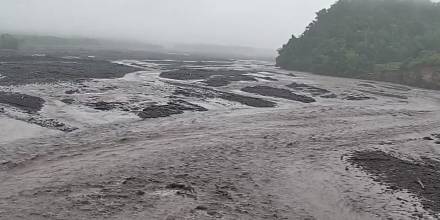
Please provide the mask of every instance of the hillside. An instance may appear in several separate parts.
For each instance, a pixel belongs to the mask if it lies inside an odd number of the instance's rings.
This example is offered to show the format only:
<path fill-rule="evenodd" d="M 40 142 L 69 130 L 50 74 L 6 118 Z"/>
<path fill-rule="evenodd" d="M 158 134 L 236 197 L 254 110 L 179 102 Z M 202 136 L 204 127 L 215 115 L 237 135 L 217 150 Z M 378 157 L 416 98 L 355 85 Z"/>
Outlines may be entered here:
<path fill-rule="evenodd" d="M 440 4 L 425 0 L 340 0 L 328 9 L 324 9 L 318 12 L 315 20 L 308 25 L 304 33 L 297 37 L 293 36 L 279 51 L 277 62 L 278 66 L 286 69 L 338 76 L 381 80 L 394 82 L 434 89 L 440 89 Z"/>

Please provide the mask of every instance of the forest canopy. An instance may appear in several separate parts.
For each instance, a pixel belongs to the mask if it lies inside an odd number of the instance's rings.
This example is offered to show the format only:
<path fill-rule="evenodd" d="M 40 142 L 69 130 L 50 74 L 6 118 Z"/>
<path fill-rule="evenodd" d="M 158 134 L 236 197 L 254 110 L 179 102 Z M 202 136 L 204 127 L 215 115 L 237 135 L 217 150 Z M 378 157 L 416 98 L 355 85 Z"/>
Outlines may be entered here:
<path fill-rule="evenodd" d="M 286 69 L 341 76 L 361 77 L 368 74 L 408 70 L 423 66 L 440 66 L 440 4 L 425 0 L 340 0 L 328 9 L 324 9 L 318 12 L 315 20 L 308 25 L 304 33 L 299 36 L 293 36 L 279 51 L 277 62 L 278 66 Z"/>

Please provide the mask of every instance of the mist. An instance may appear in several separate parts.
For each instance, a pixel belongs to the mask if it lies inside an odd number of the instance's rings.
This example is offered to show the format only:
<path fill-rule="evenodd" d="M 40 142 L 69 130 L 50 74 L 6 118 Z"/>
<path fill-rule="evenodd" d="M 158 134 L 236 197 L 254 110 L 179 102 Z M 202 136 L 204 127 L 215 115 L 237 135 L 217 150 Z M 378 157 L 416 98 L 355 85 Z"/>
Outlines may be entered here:
<path fill-rule="evenodd" d="M 180 43 L 199 44 L 209 44 L 247 46 L 259 48 L 277 49 L 290 38 L 291 34 L 299 34 L 315 16 L 315 12 L 323 8 L 329 7 L 335 0 L 315 0 L 311 1 L 295 0 L 220 0 L 129 0 L 43 0 L 2 0 L 0 10 L 0 32 L 26 33 L 31 34 L 85 37 L 92 37 L 134 40 L 164 45 Z"/>

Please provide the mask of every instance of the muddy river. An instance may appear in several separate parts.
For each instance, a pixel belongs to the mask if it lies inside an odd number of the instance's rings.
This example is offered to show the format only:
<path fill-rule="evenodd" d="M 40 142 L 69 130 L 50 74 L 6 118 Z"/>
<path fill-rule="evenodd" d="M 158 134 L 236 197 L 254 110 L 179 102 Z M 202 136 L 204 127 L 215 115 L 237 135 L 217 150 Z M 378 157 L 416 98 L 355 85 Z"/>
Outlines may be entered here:
<path fill-rule="evenodd" d="M 10 80 L 0 86 L 0 219 L 272 219 L 348 219 L 440 219 L 440 92 L 378 82 L 321 76 L 278 69 L 270 62 L 247 60 L 133 60 L 119 59 L 110 64 L 100 62 L 96 65 L 115 65 L 119 68 L 115 74 L 107 74 L 112 67 L 100 66 L 99 77 L 93 77 L 93 61 L 88 60 L 80 78 L 72 75 L 61 80 L 53 80 L 51 75 L 44 74 L 46 81 L 15 78 L 11 81 L 6 73 L 0 80 Z M 63 71 L 61 58 L 44 62 L 56 62 L 54 74 Z M 73 61 L 79 65 L 84 61 L 74 60 L 67 65 L 71 69 L 77 69 Z M 32 60 L 26 62 L 27 67 L 42 63 Z M 7 61 L 17 66 L 19 61 Z"/>

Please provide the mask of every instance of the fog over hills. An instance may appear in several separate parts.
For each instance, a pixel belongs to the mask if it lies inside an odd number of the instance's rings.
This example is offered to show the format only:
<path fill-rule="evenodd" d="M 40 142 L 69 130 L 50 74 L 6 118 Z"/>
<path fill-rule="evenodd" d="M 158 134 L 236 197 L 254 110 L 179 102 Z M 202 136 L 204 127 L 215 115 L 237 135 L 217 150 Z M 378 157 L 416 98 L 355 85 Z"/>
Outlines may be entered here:
<path fill-rule="evenodd" d="M 332 4 L 335 0 L 316 0 L 312 1 L 290 0 L 280 0 L 276 1 L 264 0 L 255 1 L 251 0 L 225 0 L 221 1 L 211 0 L 164 0 L 160 1 L 148 0 L 133 0 L 129 1 L 119 0 L 78 0 L 74 1 L 66 0 L 2 0 L 0 10 L 0 31 L 4 31 L 45 35 L 120 38 L 144 41 L 160 44 L 173 44 L 177 43 L 194 44 L 205 44 L 251 46 L 251 47 L 277 49 L 293 34 L 301 33 L 310 21 L 315 16 L 315 12 Z"/>

